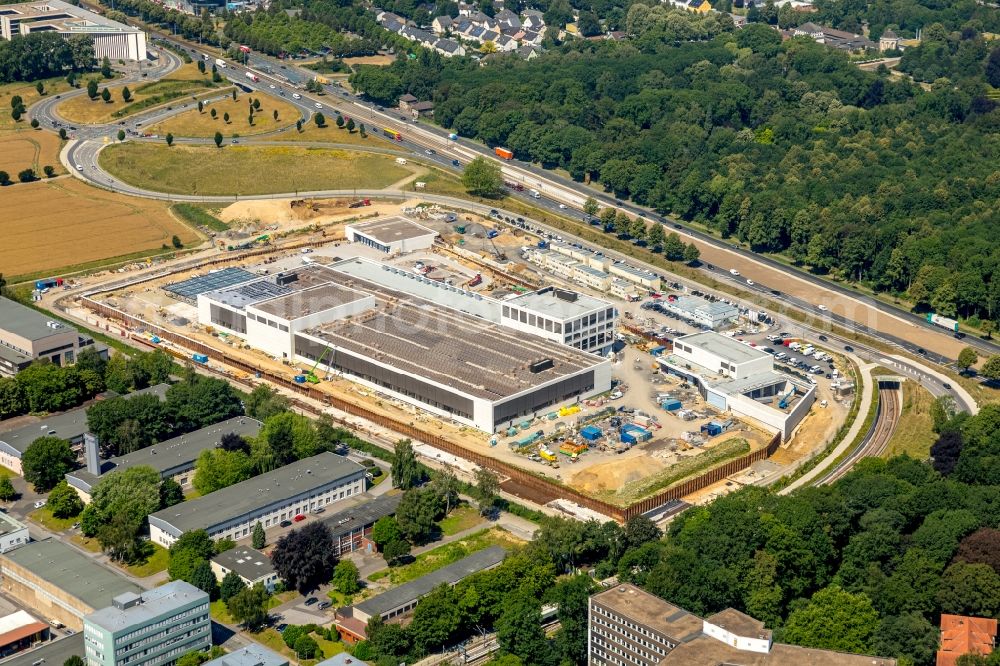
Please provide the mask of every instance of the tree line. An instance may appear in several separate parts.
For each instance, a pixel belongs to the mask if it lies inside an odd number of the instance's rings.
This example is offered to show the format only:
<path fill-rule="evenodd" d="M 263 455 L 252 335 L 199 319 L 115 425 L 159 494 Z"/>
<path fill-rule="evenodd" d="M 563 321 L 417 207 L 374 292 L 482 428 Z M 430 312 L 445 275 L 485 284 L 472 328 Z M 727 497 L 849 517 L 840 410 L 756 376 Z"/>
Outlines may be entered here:
<path fill-rule="evenodd" d="M 700 31 L 685 26 L 672 10 L 635 6 L 630 10 L 632 39 L 626 42 L 576 40 L 526 63 L 513 59 L 498 68 L 429 54 L 411 60 L 401 58 L 378 73 L 360 71 L 351 81 L 379 101 L 403 91 L 435 102 L 435 121 L 463 136 L 510 148 L 518 158 L 566 170 L 577 180 L 598 183 L 614 194 L 706 226 L 723 237 L 735 237 L 759 252 L 780 252 L 813 271 L 907 298 L 921 309 L 967 318 L 972 326 L 997 318 L 1000 311 L 1000 250 L 990 237 L 996 220 L 990 204 L 1000 196 L 1000 177 L 990 156 L 1000 149 L 996 103 L 986 96 L 982 77 L 935 84 L 928 91 L 884 71 L 866 72 L 852 65 L 846 54 L 801 37 L 782 42 L 779 33 L 758 24 L 733 33 L 720 17 L 705 18 Z"/>
<path fill-rule="evenodd" d="M 31 81 L 64 75 L 68 72 L 84 72 L 92 70 L 96 64 L 92 39 L 85 35 L 77 35 L 66 38 L 54 33 L 36 32 L 25 35 L 18 35 L 9 40 L 0 40 L 0 83 L 19 81 Z"/>

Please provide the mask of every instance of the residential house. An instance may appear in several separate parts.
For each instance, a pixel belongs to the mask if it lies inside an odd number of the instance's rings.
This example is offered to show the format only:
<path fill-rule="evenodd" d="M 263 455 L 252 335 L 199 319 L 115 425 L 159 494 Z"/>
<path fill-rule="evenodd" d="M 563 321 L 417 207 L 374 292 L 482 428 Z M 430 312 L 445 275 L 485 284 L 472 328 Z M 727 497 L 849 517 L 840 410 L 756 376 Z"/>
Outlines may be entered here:
<path fill-rule="evenodd" d="M 500 29 L 508 28 L 517 30 L 521 28 L 522 26 L 520 18 L 513 12 L 507 9 L 504 9 L 495 15 L 495 19 L 499 25 Z"/>
<path fill-rule="evenodd" d="M 445 57 L 462 56 L 466 55 L 465 48 L 457 41 L 450 39 L 439 39 L 434 45 L 434 49 L 439 53 Z"/>
<path fill-rule="evenodd" d="M 481 41 L 484 43 L 487 42 L 491 42 L 495 44 L 501 35 L 497 31 L 493 30 L 485 30 L 481 37 Z"/>
<path fill-rule="evenodd" d="M 413 117 L 415 119 L 420 116 L 429 116 L 433 115 L 434 106 L 432 102 L 426 101 L 421 102 L 417 102 L 410 105 L 410 110 Z"/>
<path fill-rule="evenodd" d="M 410 108 L 410 104 L 416 103 L 419 100 L 414 96 L 408 93 L 400 96 L 398 101 L 398 105 L 399 109 L 403 110 L 407 110 Z"/>
<path fill-rule="evenodd" d="M 518 46 L 517 41 L 506 35 L 500 35 L 498 39 L 495 41 L 495 45 L 498 51 L 503 52 L 510 52 L 516 50 Z"/>
<path fill-rule="evenodd" d="M 435 33 L 439 35 L 444 35 L 451 29 L 454 22 L 450 16 L 444 15 L 435 18 L 432 22 L 432 28 Z"/>
<path fill-rule="evenodd" d="M 712 11 L 712 6 L 709 0 L 689 0 L 686 5 L 686 9 L 695 13 L 704 14 Z"/>
<path fill-rule="evenodd" d="M 946 614 L 942 614 L 940 622 L 941 632 L 941 644 L 936 656 L 936 666 L 955 666 L 959 657 L 966 654 L 990 655 L 994 650 L 998 631 L 998 620 L 991 618 L 970 617 Z"/>
<path fill-rule="evenodd" d="M 465 2 L 462 0 L 458 4 L 458 12 L 460 17 L 468 17 L 472 12 L 478 11 L 477 4 Z"/>
<path fill-rule="evenodd" d="M 520 57 L 527 61 L 532 60 L 540 55 L 540 51 L 539 47 L 528 44 L 520 46 L 516 51 Z"/>
<path fill-rule="evenodd" d="M 544 38 L 544 34 L 545 26 L 542 26 L 541 31 L 526 31 L 524 37 L 521 41 L 523 46 L 524 45 L 540 46 Z"/>
<path fill-rule="evenodd" d="M 577 22 L 570 22 L 565 25 L 564 32 L 565 35 L 575 37 L 580 37 L 582 36 L 579 30 Z"/>
<path fill-rule="evenodd" d="M 545 24 L 542 12 L 535 10 L 524 10 L 521 14 L 521 19 L 522 27 L 536 31 L 543 27 Z"/>

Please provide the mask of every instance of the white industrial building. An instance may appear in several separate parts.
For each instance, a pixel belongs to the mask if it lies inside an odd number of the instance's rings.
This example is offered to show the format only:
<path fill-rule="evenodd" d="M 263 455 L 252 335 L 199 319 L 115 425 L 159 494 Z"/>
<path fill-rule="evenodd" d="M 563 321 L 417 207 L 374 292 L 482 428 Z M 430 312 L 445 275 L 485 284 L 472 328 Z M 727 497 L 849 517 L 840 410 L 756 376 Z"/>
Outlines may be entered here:
<path fill-rule="evenodd" d="M 0 553 L 4 553 L 24 545 L 30 542 L 30 537 L 28 527 L 5 512 L 0 512 Z"/>
<path fill-rule="evenodd" d="M 169 548 L 180 535 L 191 530 L 204 529 L 212 539 L 240 539 L 250 535 L 253 528 L 258 522 L 265 528 L 276 526 L 282 522 L 364 492 L 366 488 L 365 468 L 347 458 L 328 452 L 324 452 L 205 495 L 161 510 L 149 516 L 150 537 L 153 542 Z"/>
<path fill-rule="evenodd" d="M 659 362 L 665 371 L 685 378 L 697 387 L 708 404 L 722 412 L 730 412 L 735 416 L 755 421 L 768 429 L 779 432 L 786 440 L 805 416 L 815 400 L 816 386 L 774 371 L 772 355 L 720 334 L 708 331 L 676 338 L 673 353 L 659 358 Z"/>
<path fill-rule="evenodd" d="M 502 305 L 501 325 L 533 334 L 583 350 L 605 355 L 613 343 L 617 317 L 616 309 L 606 301 L 571 291 L 549 287 L 538 291 L 525 294 L 504 301 Z"/>
<path fill-rule="evenodd" d="M 598 352 L 610 347 L 617 313 L 606 301 L 562 290 L 544 290 L 503 302 L 369 260 L 356 258 L 325 266 L 314 265 L 197 295 L 199 322 L 246 339 L 251 346 L 320 374 L 335 373 L 446 418 L 490 432 L 610 389 L 611 373 L 610 362 L 582 349 Z M 517 308 L 517 327 L 509 312 Z M 522 310 L 527 321 L 519 322 Z"/>
<path fill-rule="evenodd" d="M 731 304 L 720 301 L 712 302 L 699 297 L 689 296 L 679 296 L 675 300 L 662 302 L 664 308 L 690 321 L 713 330 L 725 327 L 737 320 L 740 314 L 738 308 Z"/>
<path fill-rule="evenodd" d="M 438 233 L 407 218 L 399 217 L 385 218 L 345 225 L 345 234 L 348 241 L 368 246 L 389 254 L 401 254 L 431 248 Z"/>
<path fill-rule="evenodd" d="M 43 1 L 0 5 L 0 36 L 9 41 L 15 36 L 26 35 L 37 32 L 55 32 L 65 37 L 85 35 L 93 39 L 95 54 L 98 61 L 106 57 L 113 61 L 121 60 L 140 61 L 147 59 L 146 34 L 140 29 L 119 23 L 79 6 L 59 0 L 41 0 Z"/>

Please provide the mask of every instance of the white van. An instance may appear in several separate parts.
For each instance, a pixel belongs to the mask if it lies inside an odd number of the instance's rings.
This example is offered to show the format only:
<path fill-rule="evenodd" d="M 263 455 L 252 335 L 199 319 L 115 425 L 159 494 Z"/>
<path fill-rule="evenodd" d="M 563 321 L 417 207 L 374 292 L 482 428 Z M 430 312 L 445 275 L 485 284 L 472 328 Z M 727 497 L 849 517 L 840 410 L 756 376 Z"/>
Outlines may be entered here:
<path fill-rule="evenodd" d="M 293 95 L 292 95 L 294 99 L 299 100 L 301 99 L 301 95 L 297 93 L 293 93 Z"/>
<path fill-rule="evenodd" d="M 734 269 L 730 269 L 730 273 L 734 276 L 739 276 L 740 274 L 738 270 Z"/>
<path fill-rule="evenodd" d="M 399 165 L 405 165 L 407 164 L 407 160 L 405 158 L 399 157 L 394 161 Z"/>

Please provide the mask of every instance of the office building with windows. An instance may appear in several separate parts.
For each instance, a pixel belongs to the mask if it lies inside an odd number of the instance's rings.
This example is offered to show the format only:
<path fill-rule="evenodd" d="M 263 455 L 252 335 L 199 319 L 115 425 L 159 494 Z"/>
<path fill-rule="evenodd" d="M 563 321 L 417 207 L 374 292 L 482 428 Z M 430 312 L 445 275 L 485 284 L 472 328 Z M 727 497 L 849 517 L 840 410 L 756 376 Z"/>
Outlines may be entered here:
<path fill-rule="evenodd" d="M 82 348 L 95 345 L 93 338 L 87 335 L 82 335 L 74 328 L 8 298 L 0 297 L 0 376 L 14 376 L 34 360 L 47 359 L 60 366 L 72 365 Z M 96 345 L 96 349 L 106 358 L 108 349 L 103 345 Z M 0 15 L 8 7 L 13 5 L 0 6 Z"/>
<path fill-rule="evenodd" d="M 106 57 L 113 60 L 143 60 L 147 58 L 145 31 L 112 20 L 82 7 L 58 0 L 41 0 L 37 2 L 14 3 L 0 6 L 0 37 L 6 40 L 38 32 L 54 32 L 66 38 L 77 35 L 85 35 L 93 41 L 95 56 L 98 61 Z"/>
<path fill-rule="evenodd" d="M 154 543 L 168 547 L 185 532 L 204 528 L 212 539 L 239 539 L 249 536 L 255 524 L 259 522 L 266 528 L 279 525 L 283 521 L 307 516 L 315 510 L 364 492 L 366 488 L 365 467 L 344 457 L 327 451 L 197 498 L 161 510 L 149 516 L 150 536 Z"/>
<path fill-rule="evenodd" d="M 211 648 L 211 622 L 209 616 L 209 595 L 185 581 L 173 581 L 159 587 L 139 593 L 123 593 L 113 598 L 112 605 L 91 613 L 84 618 L 85 660 L 88 666 L 156 666 L 173 663 L 183 654 Z"/>

